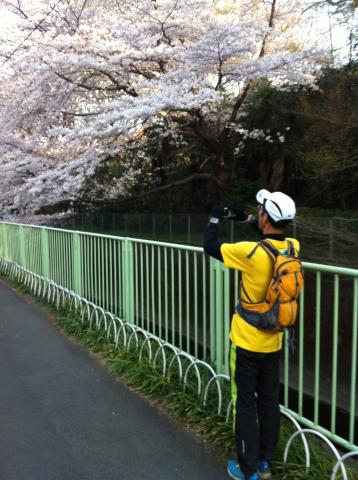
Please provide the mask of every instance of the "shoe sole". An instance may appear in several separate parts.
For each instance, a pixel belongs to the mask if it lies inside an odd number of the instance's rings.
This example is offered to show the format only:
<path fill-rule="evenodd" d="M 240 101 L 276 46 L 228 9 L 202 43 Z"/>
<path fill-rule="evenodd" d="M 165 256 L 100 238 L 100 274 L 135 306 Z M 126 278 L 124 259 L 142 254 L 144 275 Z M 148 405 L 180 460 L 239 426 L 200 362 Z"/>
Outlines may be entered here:
<path fill-rule="evenodd" d="M 227 467 L 227 472 L 229 476 L 235 480 L 240 480 L 240 478 L 236 476 L 233 475 Z"/>
<path fill-rule="evenodd" d="M 272 474 L 270 473 L 262 474 L 258 473 L 259 475 L 260 480 L 268 480 L 272 478 Z"/>

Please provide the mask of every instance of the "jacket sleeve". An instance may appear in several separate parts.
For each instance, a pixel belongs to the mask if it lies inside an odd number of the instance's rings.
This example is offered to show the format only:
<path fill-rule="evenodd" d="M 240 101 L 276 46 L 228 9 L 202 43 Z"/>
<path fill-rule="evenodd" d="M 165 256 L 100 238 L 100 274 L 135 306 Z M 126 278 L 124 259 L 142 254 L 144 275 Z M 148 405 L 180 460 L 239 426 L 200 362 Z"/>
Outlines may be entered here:
<path fill-rule="evenodd" d="M 218 236 L 218 224 L 209 223 L 206 229 L 204 236 L 203 248 L 206 253 L 216 259 L 223 262 L 223 259 L 220 248 L 223 242 L 219 241 Z"/>

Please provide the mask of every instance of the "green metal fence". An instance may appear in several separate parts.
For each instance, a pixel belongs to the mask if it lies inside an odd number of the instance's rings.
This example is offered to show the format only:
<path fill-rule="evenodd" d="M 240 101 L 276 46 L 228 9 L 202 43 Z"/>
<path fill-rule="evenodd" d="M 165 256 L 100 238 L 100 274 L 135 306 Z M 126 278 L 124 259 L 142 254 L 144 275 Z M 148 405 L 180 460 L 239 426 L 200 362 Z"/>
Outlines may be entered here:
<path fill-rule="evenodd" d="M 130 214 L 106 211 L 80 214 L 69 218 L 63 218 L 54 226 L 67 229 L 94 232 L 104 234 L 148 239 L 164 242 L 171 242 L 201 246 L 203 233 L 208 220 L 208 214 L 158 214 L 148 213 Z M 287 235 L 300 239 L 301 247 L 301 254 L 306 261 L 323 263 L 358 268 L 358 218 L 321 217 L 305 215 L 296 217 L 294 222 L 287 229 Z M 227 221 L 220 224 L 220 235 L 223 240 L 231 242 L 258 238 L 256 232 L 239 222 Z"/>
<path fill-rule="evenodd" d="M 228 373 L 229 331 L 232 312 L 237 299 L 239 272 L 226 269 L 221 262 L 208 258 L 199 247 L 137 239 L 42 227 L 1 222 L 0 227 L 0 255 L 75 292 L 95 304 L 165 340 L 197 358 L 211 363 L 218 373 Z M 317 429 L 345 448 L 358 450 L 357 402 L 358 292 L 358 270 L 304 262 L 305 287 L 300 299 L 299 321 L 297 326 L 298 348 L 294 354 L 290 353 L 287 340 L 284 347 L 282 380 L 284 408 L 304 424 Z"/>

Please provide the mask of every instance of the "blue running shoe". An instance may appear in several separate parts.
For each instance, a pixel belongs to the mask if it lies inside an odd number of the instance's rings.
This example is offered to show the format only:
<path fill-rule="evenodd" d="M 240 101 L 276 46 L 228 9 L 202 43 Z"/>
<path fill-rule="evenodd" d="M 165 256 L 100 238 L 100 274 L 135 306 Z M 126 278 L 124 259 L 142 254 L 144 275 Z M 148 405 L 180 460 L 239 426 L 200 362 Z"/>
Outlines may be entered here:
<path fill-rule="evenodd" d="M 265 461 L 260 461 L 258 465 L 258 470 L 259 478 L 262 480 L 266 480 L 272 478 L 272 475 L 269 463 Z"/>
<path fill-rule="evenodd" d="M 256 472 L 250 476 L 249 477 L 245 476 L 236 460 L 229 460 L 227 464 L 227 471 L 229 476 L 235 480 L 260 480 L 260 478 Z"/>

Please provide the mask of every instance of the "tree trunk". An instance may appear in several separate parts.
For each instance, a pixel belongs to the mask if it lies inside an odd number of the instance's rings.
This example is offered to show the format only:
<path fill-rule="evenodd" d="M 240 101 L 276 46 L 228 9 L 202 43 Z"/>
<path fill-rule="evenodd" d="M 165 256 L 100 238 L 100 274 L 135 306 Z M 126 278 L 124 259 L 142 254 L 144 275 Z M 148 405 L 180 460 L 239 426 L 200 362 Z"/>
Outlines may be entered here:
<path fill-rule="evenodd" d="M 280 157 L 274 161 L 272 166 L 270 170 L 271 170 L 271 173 L 269 183 L 270 188 L 274 191 L 280 190 L 282 188 L 284 179 L 284 172 L 285 162 L 283 157 Z"/>

